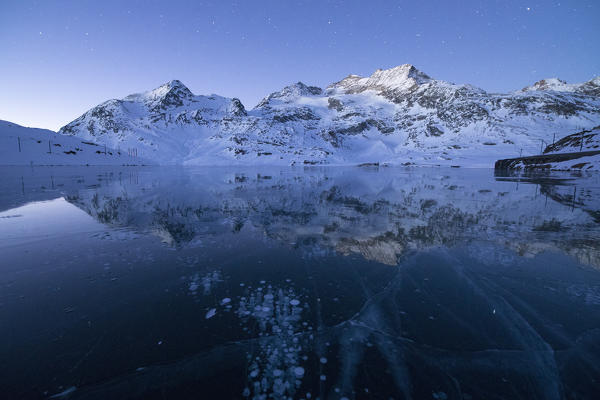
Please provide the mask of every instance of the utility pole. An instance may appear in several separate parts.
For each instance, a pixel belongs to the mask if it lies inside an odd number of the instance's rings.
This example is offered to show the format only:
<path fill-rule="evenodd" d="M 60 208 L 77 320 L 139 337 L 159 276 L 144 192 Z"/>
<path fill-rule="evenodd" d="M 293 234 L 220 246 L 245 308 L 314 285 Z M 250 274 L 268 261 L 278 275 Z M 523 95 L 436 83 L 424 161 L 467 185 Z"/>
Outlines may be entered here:
<path fill-rule="evenodd" d="M 541 142 L 540 154 L 543 154 L 543 146 L 544 142 L 542 138 L 541 140 L 540 138 Z"/>
<path fill-rule="evenodd" d="M 522 148 L 520 150 L 520 154 L 519 156 L 521 159 L 522 155 L 522 151 L 523 149 Z"/>
<path fill-rule="evenodd" d="M 106 145 L 104 145 L 104 151 L 105 157 L 107 153 L 106 149 Z"/>
<path fill-rule="evenodd" d="M 581 133 L 580 148 L 580 152 L 582 151 L 584 136 L 584 130 L 582 130 Z"/>
<path fill-rule="evenodd" d="M 18 147 L 20 153 L 21 151 L 21 144 L 20 137 L 18 137 Z"/>
<path fill-rule="evenodd" d="M 552 145 L 556 144 L 555 143 L 555 134 L 557 133 L 553 133 L 553 140 Z"/>

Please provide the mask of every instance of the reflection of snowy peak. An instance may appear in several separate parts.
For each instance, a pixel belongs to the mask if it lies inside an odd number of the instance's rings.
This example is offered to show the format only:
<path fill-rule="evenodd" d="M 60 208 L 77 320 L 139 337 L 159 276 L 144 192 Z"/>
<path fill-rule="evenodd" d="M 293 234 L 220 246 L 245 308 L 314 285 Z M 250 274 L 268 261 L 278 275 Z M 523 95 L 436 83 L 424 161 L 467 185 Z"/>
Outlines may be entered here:
<path fill-rule="evenodd" d="M 368 77 L 352 75 L 323 89 L 299 82 L 267 96 L 253 109 L 247 112 L 239 100 L 215 96 L 196 96 L 179 81 L 172 81 L 148 92 L 106 102 L 94 108 L 61 129 L 60 133 L 79 136 L 115 147 L 134 147 L 143 155 L 162 163 L 178 163 L 202 165 L 243 164 L 349 164 L 370 163 L 489 166 L 497 159 L 518 155 L 523 148 L 523 155 L 539 153 L 541 139 L 548 143 L 555 132 L 559 137 L 600 124 L 600 77 L 581 84 L 568 84 L 557 79 L 546 79 L 515 93 L 491 94 L 470 85 L 458 85 L 433 79 L 413 66 L 407 64 L 386 70 L 378 70 Z"/>
<path fill-rule="evenodd" d="M 475 240 L 491 240 L 516 250 L 522 255 L 533 255 L 541 251 L 562 249 L 592 265 L 600 266 L 600 246 L 586 240 L 595 233 L 598 220 L 598 189 L 587 187 L 576 192 L 576 203 L 572 201 L 573 189 L 565 182 L 540 179 L 540 185 L 518 183 L 506 178 L 495 181 L 482 171 L 441 175 L 434 171 L 411 174 L 395 169 L 385 169 L 377 173 L 358 169 L 338 169 L 303 173 L 291 170 L 265 170 L 255 173 L 235 173 L 219 169 L 210 169 L 187 176 L 179 176 L 175 181 L 170 174 L 146 180 L 143 174 L 136 186 L 116 181 L 99 188 L 68 195 L 67 199 L 103 223 L 152 232 L 171 245 L 179 247 L 229 232 L 260 232 L 270 238 L 304 248 L 308 253 L 328 250 L 346 254 L 358 254 L 367 259 L 395 265 L 399 257 L 411 251 L 440 245 L 451 246 Z M 515 240 L 505 243 L 507 235 Z"/>

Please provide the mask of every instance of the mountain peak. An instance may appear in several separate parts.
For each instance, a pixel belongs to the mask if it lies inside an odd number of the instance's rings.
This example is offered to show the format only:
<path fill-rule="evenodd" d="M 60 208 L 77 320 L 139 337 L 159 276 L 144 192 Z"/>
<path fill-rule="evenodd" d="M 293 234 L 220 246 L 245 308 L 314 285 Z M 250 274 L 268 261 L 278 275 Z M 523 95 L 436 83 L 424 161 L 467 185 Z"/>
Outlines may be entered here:
<path fill-rule="evenodd" d="M 286 94 L 301 95 L 319 95 L 322 93 L 322 89 L 318 87 L 314 86 L 309 86 L 300 81 L 297 82 L 297 83 L 287 86 L 279 93 L 286 92 Z"/>
<path fill-rule="evenodd" d="M 567 82 L 558 78 L 548 78 L 537 81 L 532 85 L 524 88 L 521 90 L 525 92 L 528 91 L 568 91 L 568 86 Z"/>
<path fill-rule="evenodd" d="M 179 80 L 171 80 L 154 89 L 142 93 L 138 93 L 129 95 L 124 98 L 125 101 L 138 101 L 151 102 L 160 101 L 166 98 L 174 99 L 175 98 L 180 98 L 180 99 L 193 97 L 193 93 Z"/>
<path fill-rule="evenodd" d="M 346 91 L 355 93 L 370 89 L 375 90 L 409 90 L 419 85 L 429 82 L 432 78 L 419 70 L 411 64 L 404 64 L 388 69 L 378 69 L 370 76 L 366 78 L 351 74 L 342 80 L 330 86 L 329 89 L 341 89 Z"/>
<path fill-rule="evenodd" d="M 184 95 L 186 97 L 192 95 L 191 91 L 179 80 L 172 80 L 148 92 L 148 97 L 155 98 L 165 97 L 167 94 L 172 93 L 180 95 Z"/>
<path fill-rule="evenodd" d="M 286 101 L 292 98 L 304 96 L 314 96 L 321 95 L 323 91 L 321 88 L 314 86 L 309 86 L 300 81 L 285 87 L 281 90 L 277 92 L 272 93 L 268 96 L 263 99 L 255 108 L 259 108 L 267 105 L 270 101 L 274 99 L 278 99 Z"/>
<path fill-rule="evenodd" d="M 581 83 L 570 84 L 563 80 L 556 78 L 551 78 L 543 79 L 534 83 L 533 85 L 521 89 L 521 92 L 547 91 L 566 92 L 574 92 L 594 96 L 600 96 L 600 77 L 596 77 L 588 81 Z"/>
<path fill-rule="evenodd" d="M 381 69 L 376 70 L 368 79 L 372 85 L 383 86 L 395 89 L 401 89 L 413 86 L 416 84 L 422 84 L 432 79 L 429 76 L 419 70 L 411 64 L 405 64 L 385 70 Z"/>

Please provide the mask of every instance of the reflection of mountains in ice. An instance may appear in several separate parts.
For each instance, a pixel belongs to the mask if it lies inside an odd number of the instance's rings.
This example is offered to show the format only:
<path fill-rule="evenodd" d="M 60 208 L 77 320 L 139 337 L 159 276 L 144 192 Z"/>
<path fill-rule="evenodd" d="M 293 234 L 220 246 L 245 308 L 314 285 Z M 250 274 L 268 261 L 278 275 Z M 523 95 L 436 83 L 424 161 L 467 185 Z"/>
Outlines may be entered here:
<path fill-rule="evenodd" d="M 176 173 L 140 173 L 135 182 L 114 180 L 97 188 L 70 193 L 66 198 L 103 223 L 152 232 L 174 247 L 197 244 L 207 237 L 216 238 L 222 233 L 250 229 L 263 232 L 266 237 L 304 249 L 308 255 L 334 250 L 343 254 L 359 254 L 367 259 L 395 265 L 399 257 L 409 251 L 442 245 L 451 246 L 475 239 L 490 240 L 508 246 L 526 257 L 543 251 L 560 249 L 573 255 L 585 263 L 600 266 L 600 244 L 594 239 L 599 233 L 600 187 L 597 177 L 545 176 L 492 178 L 487 171 L 444 170 L 352 169 L 320 170 L 269 170 L 238 173 L 222 169 L 209 169 Z"/>

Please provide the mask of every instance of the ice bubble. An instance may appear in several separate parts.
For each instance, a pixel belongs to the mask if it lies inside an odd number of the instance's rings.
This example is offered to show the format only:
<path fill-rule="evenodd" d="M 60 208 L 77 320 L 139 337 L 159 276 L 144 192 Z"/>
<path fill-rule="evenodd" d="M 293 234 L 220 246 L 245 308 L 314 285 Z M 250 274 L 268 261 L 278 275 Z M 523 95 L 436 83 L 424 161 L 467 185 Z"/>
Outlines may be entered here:
<path fill-rule="evenodd" d="M 273 375 L 276 377 L 281 376 L 283 372 L 283 371 L 279 369 L 275 369 L 274 371 L 273 369 Z"/>
<path fill-rule="evenodd" d="M 208 319 L 212 318 L 216 313 L 216 309 L 214 308 L 211 309 L 206 313 L 205 318 Z"/>
<path fill-rule="evenodd" d="M 326 381 L 326 375 L 320 375 L 320 380 L 322 381 Z"/>
<path fill-rule="evenodd" d="M 320 361 L 322 364 L 326 364 L 327 362 L 327 358 L 323 357 L 322 358 L 321 356 Z"/>
<path fill-rule="evenodd" d="M 299 377 L 303 376 L 304 374 L 304 368 L 302 367 L 295 367 L 294 370 L 294 374 Z"/>
<path fill-rule="evenodd" d="M 221 305 L 223 305 L 227 304 L 231 302 L 231 299 L 229 298 L 223 298 L 221 301 Z"/>
<path fill-rule="evenodd" d="M 292 306 L 296 306 L 300 304 L 300 301 L 296 299 L 292 299 L 291 301 L 290 299 L 290 303 Z"/>

